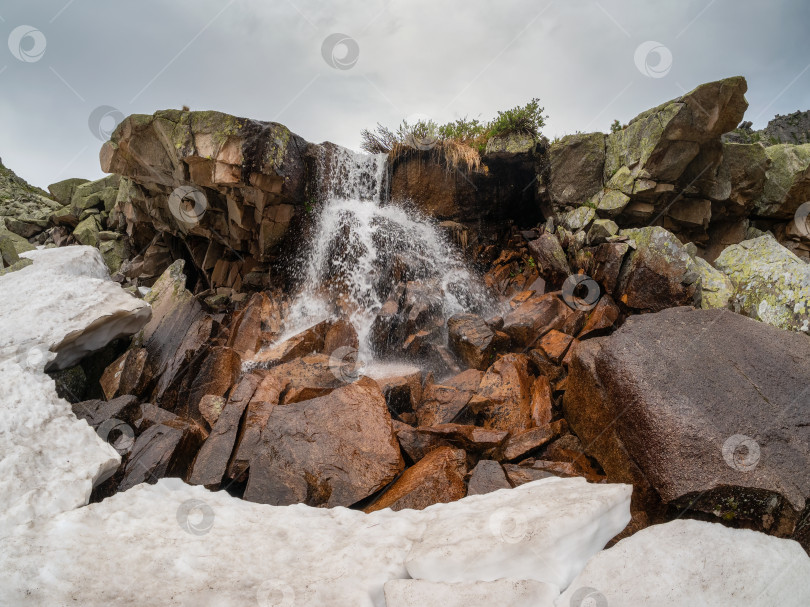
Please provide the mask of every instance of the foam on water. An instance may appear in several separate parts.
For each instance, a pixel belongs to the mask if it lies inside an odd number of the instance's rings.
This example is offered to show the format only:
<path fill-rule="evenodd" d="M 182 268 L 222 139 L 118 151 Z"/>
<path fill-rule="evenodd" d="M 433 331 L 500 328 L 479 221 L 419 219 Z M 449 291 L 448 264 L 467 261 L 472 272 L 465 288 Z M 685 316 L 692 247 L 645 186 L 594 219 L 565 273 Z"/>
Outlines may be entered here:
<path fill-rule="evenodd" d="M 330 157 L 328 165 L 322 164 L 322 178 L 326 194 L 307 247 L 307 256 L 299 269 L 300 287 L 285 321 L 285 331 L 279 342 L 324 319 L 343 313 L 349 318 L 358 333 L 361 360 L 370 361 L 373 356 L 369 342 L 372 323 L 394 285 L 391 275 L 393 266 L 405 264 L 408 274 L 419 280 L 436 281 L 445 317 L 466 310 L 480 310 L 488 305 L 487 294 L 479 278 L 467 267 L 459 252 L 432 220 L 405 206 L 383 201 L 387 170 L 387 154 L 368 155 L 337 148 Z"/>

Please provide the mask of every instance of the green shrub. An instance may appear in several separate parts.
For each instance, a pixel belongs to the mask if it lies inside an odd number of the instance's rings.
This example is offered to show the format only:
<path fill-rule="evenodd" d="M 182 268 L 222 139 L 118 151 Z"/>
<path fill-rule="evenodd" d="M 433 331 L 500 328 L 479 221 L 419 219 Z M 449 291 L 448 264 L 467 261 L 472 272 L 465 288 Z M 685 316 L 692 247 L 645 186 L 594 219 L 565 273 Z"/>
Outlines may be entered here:
<path fill-rule="evenodd" d="M 490 124 L 488 130 L 490 136 L 501 136 L 511 134 L 524 134 L 534 136 L 538 136 L 541 128 L 545 125 L 545 118 L 543 115 L 544 108 L 540 107 L 538 98 L 534 98 L 524 106 L 520 106 L 504 111 L 499 111 L 497 116 Z"/>
<path fill-rule="evenodd" d="M 412 124 L 404 120 L 394 132 L 379 123 L 373 131 L 365 129 L 361 132 L 361 149 L 371 153 L 389 153 L 399 144 L 425 149 L 440 143 L 449 142 L 470 147 L 480 152 L 484 151 L 487 141 L 492 137 L 513 134 L 523 134 L 538 138 L 541 129 L 545 124 L 544 110 L 539 104 L 539 99 L 535 98 L 524 106 L 520 106 L 504 111 L 499 111 L 497 117 L 487 123 L 465 117 L 440 125 L 431 120 L 419 120 Z"/>

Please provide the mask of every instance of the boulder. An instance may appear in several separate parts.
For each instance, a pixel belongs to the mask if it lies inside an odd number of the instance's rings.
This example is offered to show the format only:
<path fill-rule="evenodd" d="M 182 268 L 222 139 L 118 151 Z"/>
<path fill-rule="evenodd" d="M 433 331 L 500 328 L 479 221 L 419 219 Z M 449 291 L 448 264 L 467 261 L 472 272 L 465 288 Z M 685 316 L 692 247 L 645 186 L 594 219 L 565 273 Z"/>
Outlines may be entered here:
<path fill-rule="evenodd" d="M 761 197 L 757 200 L 753 211 L 755 215 L 762 217 L 784 219 L 792 218 L 799 206 L 805 202 L 810 201 L 810 144 L 798 145 L 782 144 L 765 148 L 764 152 L 770 162 L 768 167 Z"/>
<path fill-rule="evenodd" d="M 128 350 L 117 359 L 105 370 L 100 379 L 101 388 L 106 398 L 110 400 L 117 396 L 130 394 L 143 396 L 153 380 L 148 362 L 148 351 L 144 348 L 134 348 Z"/>
<path fill-rule="evenodd" d="M 386 399 L 389 410 L 395 415 L 399 416 L 404 414 L 413 415 L 422 399 L 422 371 L 417 367 L 405 366 L 392 368 L 384 368 L 377 373 L 373 367 L 367 370 L 365 374 L 375 379 Z"/>
<path fill-rule="evenodd" d="M 644 170 L 646 179 L 671 183 L 678 179 L 691 161 L 696 157 L 702 144 L 719 139 L 721 135 L 734 129 L 740 122 L 748 105 L 744 95 L 747 89 L 747 82 L 740 76 L 702 85 L 679 98 L 642 113 L 631 121 L 626 128 L 606 136 L 605 183 L 623 166 Z"/>
<path fill-rule="evenodd" d="M 589 199 L 602 188 L 605 157 L 605 135 L 601 133 L 568 135 L 552 143 L 549 149 L 549 161 L 550 169 L 548 193 L 555 210 L 581 204 Z"/>
<path fill-rule="evenodd" d="M 394 479 L 404 466 L 383 395 L 374 381 L 364 377 L 357 382 L 338 389 L 323 397 L 273 408 L 261 436 L 261 445 L 250 460 L 250 470 L 244 496 L 245 500 L 276 505 L 303 503 L 313 506 L 349 506 L 378 491 Z"/>
<path fill-rule="evenodd" d="M 635 246 L 626 259 L 618 278 L 617 296 L 627 307 L 641 311 L 657 311 L 674 306 L 691 305 L 699 301 L 700 295 L 699 274 L 695 263 L 679 240 L 670 232 L 660 227 L 646 227 L 646 228 L 622 230 L 621 234 L 631 239 Z"/>
<path fill-rule="evenodd" d="M 527 456 L 532 452 L 539 449 L 558 437 L 568 428 L 565 420 L 560 420 L 543 426 L 530 429 L 511 436 L 503 445 L 501 452 L 501 461 L 513 461 L 521 459 Z"/>
<path fill-rule="evenodd" d="M 176 237 L 196 236 L 206 241 L 212 254 L 217 247 L 230 249 L 251 262 L 269 260 L 284 237 L 296 211 L 307 198 L 304 192 L 305 155 L 308 143 L 279 124 L 256 121 L 215 112 L 194 112 L 167 110 L 151 115 L 133 115 L 123 120 L 99 153 L 103 171 L 127 177 L 135 191 L 117 203 L 130 231 L 167 232 Z M 194 262 L 208 276 L 212 267 L 200 260 Z M 241 274 L 248 271 L 241 261 L 237 266 Z"/>
<path fill-rule="evenodd" d="M 456 314 L 447 320 L 450 348 L 468 367 L 484 371 L 489 365 L 494 357 L 495 334 L 486 323 L 482 317 L 474 314 Z"/>
<path fill-rule="evenodd" d="M 171 409 L 176 403 L 176 390 L 174 386 L 188 369 L 188 361 L 196 358 L 212 335 L 213 321 L 203 310 L 200 304 L 185 287 L 186 277 L 183 271 L 185 262 L 177 259 L 157 280 L 144 300 L 151 305 L 152 317 L 140 333 L 133 338 L 133 346 L 145 348 L 148 354 L 148 365 L 157 381 L 148 400 Z"/>
<path fill-rule="evenodd" d="M 266 373 L 261 371 L 255 371 L 244 376 L 233 389 L 209 435 L 203 444 L 191 468 L 188 480 L 190 484 L 203 485 L 211 489 L 218 489 L 225 474 L 233 452 L 245 410 Z"/>
<path fill-rule="evenodd" d="M 530 347 L 536 342 L 538 338 L 551 329 L 561 326 L 562 322 L 569 312 L 568 308 L 554 292 L 543 295 L 530 297 L 505 314 L 503 330 L 517 346 Z"/>
<path fill-rule="evenodd" d="M 528 372 L 529 358 L 523 354 L 507 354 L 500 358 L 487 370 L 475 395 L 468 405 L 482 426 L 489 429 L 501 430 L 514 433 L 529 429 L 533 425 L 532 416 L 532 395 L 531 390 L 533 379 Z"/>
<path fill-rule="evenodd" d="M 732 307 L 737 311 L 758 320 L 787 330 L 800 331 L 810 334 L 810 266 L 778 243 L 770 234 L 727 247 L 715 261 L 715 266 L 727 276 L 733 285 Z"/>
<path fill-rule="evenodd" d="M 548 282 L 557 286 L 561 285 L 572 272 L 569 266 L 567 258 L 563 250 L 557 237 L 553 234 L 546 232 L 536 239 L 531 241 L 528 246 L 542 278 Z"/>
<path fill-rule="evenodd" d="M 204 439 L 204 433 L 198 425 L 175 416 L 173 418 L 150 426 L 137 437 L 130 452 L 118 490 L 125 491 L 141 483 L 154 483 L 165 477 L 185 477 Z"/>
<path fill-rule="evenodd" d="M 364 511 L 372 512 L 388 508 L 396 511 L 406 509 L 421 510 L 433 504 L 451 502 L 462 498 L 467 494 L 464 479 L 466 472 L 466 455 L 464 451 L 447 447 L 440 447 L 430 452 L 415 465 L 404 472 L 400 478 Z"/>
<path fill-rule="evenodd" d="M 481 459 L 476 465 L 471 472 L 468 484 L 468 495 L 477 495 L 484 494 L 503 489 L 509 489 L 511 486 L 502 467 L 497 461 Z"/>
<path fill-rule="evenodd" d="M 204 419 L 197 406 L 205 395 L 224 396 L 238 380 L 241 370 L 241 358 L 232 348 L 222 347 L 214 347 L 208 352 L 203 360 L 199 371 L 193 379 L 190 386 L 188 397 L 185 403 L 181 404 L 180 409 L 187 416 L 202 424 L 204 423 Z"/>
<path fill-rule="evenodd" d="M 436 384 L 432 384 L 425 387 L 422 399 L 416 410 L 417 419 L 420 426 L 429 426 L 453 422 L 467 405 L 474 392 L 475 388 L 464 389 Z"/>
<path fill-rule="evenodd" d="M 723 308 L 728 307 L 730 301 L 734 293 L 734 286 L 731 280 L 722 272 L 713 267 L 709 262 L 699 257 L 694 256 L 693 259 L 696 265 L 696 269 L 700 276 L 701 290 L 701 300 L 700 307 L 704 309 Z"/>
<path fill-rule="evenodd" d="M 611 481 L 633 482 L 636 486 L 635 505 L 645 503 L 654 509 L 657 495 L 665 505 L 711 513 L 736 524 L 748 524 L 777 535 L 790 535 L 810 493 L 810 483 L 805 472 L 810 461 L 810 436 L 801 404 L 807 391 L 810 345 L 806 336 L 784 331 L 726 310 L 699 310 L 676 308 L 657 313 L 630 317 L 620 330 L 609 337 L 581 342 L 574 354 L 564 400 L 565 417 L 590 454 L 599 462 Z"/>
<path fill-rule="evenodd" d="M 68 205 L 70 202 L 77 187 L 84 184 L 89 183 L 90 180 L 78 178 L 71 178 L 49 185 L 48 190 L 53 198 L 62 205 Z"/>

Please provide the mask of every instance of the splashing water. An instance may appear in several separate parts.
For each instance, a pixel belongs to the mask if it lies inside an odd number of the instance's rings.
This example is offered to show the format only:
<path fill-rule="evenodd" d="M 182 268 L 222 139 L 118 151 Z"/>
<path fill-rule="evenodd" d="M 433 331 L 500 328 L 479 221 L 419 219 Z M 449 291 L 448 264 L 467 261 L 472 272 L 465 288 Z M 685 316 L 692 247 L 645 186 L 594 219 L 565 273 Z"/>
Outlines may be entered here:
<path fill-rule="evenodd" d="M 460 254 L 432 220 L 400 205 L 382 202 L 387 169 L 387 156 L 359 154 L 337 147 L 322 175 L 327 195 L 309 240 L 307 257 L 299 271 L 301 285 L 285 320 L 285 333 L 279 342 L 322 320 L 339 315 L 347 316 L 357 332 L 360 345 L 359 359 L 370 362 L 374 358 L 369 337 L 375 317 L 398 282 L 403 279 L 430 282 L 440 299 L 444 318 L 463 311 L 481 311 L 489 307 L 489 298 L 479 278 L 467 268 Z"/>

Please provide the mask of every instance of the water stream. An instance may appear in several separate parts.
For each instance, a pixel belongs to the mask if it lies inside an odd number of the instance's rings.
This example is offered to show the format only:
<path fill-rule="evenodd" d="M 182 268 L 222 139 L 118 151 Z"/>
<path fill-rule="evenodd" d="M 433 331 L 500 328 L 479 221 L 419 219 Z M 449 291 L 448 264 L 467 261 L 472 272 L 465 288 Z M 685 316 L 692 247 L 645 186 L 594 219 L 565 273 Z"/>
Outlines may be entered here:
<path fill-rule="evenodd" d="M 286 318 L 284 339 L 326 318 L 342 315 L 348 318 L 357 332 L 360 344 L 359 359 L 369 363 L 375 356 L 369 338 L 375 317 L 397 283 L 404 280 L 414 280 L 434 285 L 432 290 L 441 301 L 442 312 L 445 319 L 458 312 L 470 310 L 481 311 L 489 306 L 489 298 L 479 277 L 469 269 L 460 252 L 448 239 L 435 221 L 403 205 L 385 201 L 384 191 L 387 174 L 387 156 L 354 153 L 343 148 L 335 148 L 328 161 L 323 163 L 321 177 L 325 195 L 319 206 L 317 218 L 308 243 L 304 247 L 306 257 L 297 271 L 300 285 Z"/>

